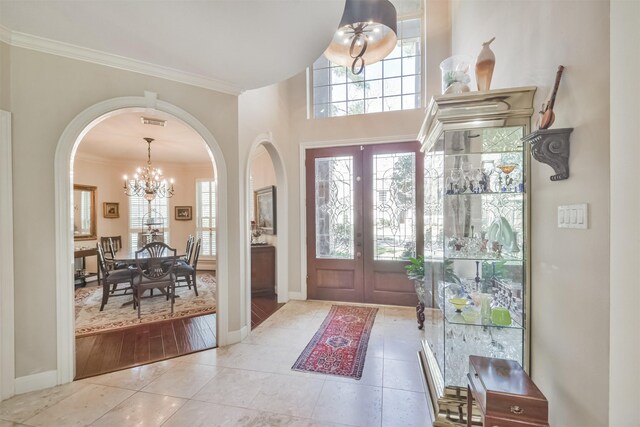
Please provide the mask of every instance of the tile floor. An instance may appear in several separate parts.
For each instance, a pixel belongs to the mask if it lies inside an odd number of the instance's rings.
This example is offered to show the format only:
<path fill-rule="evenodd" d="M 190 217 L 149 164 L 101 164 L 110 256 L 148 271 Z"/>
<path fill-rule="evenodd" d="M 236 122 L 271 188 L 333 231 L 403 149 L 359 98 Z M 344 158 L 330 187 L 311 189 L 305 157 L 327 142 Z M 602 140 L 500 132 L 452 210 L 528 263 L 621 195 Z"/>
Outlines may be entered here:
<path fill-rule="evenodd" d="M 430 426 L 430 415 L 416 356 L 422 332 L 417 329 L 414 308 L 380 307 L 371 335 L 362 379 L 358 381 L 341 377 L 291 371 L 291 367 L 327 315 L 331 304 L 317 301 L 291 301 L 252 332 L 251 336 L 236 345 L 201 352 L 165 361 L 90 378 L 50 389 L 18 396 L 0 403 L 0 427 L 33 426 L 189 426 L 367 426 Z"/>

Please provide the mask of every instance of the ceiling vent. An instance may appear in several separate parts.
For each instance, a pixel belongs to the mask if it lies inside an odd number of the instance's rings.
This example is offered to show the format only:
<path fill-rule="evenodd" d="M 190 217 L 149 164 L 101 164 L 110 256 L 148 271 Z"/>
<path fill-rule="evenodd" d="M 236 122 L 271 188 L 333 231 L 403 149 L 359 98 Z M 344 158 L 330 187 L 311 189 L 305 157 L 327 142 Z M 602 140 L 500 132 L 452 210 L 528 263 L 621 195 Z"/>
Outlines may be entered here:
<path fill-rule="evenodd" d="M 152 125 L 164 127 L 166 126 L 166 120 L 158 119 L 153 118 L 141 117 L 141 120 L 142 124 L 148 125 Z"/>

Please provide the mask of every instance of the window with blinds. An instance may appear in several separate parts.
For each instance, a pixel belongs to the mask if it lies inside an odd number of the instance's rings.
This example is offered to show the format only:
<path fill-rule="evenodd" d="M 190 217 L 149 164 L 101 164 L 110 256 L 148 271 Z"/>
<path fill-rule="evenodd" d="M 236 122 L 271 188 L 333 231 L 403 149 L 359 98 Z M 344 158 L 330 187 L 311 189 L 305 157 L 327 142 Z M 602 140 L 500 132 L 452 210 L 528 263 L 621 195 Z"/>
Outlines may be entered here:
<path fill-rule="evenodd" d="M 129 241 L 131 251 L 138 250 L 139 234 L 148 232 L 148 227 L 144 226 L 149 216 L 149 205 L 144 196 L 129 196 Z M 158 197 L 151 202 L 151 216 L 155 225 L 151 225 L 153 229 L 160 229 L 163 233 L 163 241 L 169 245 L 169 227 L 168 204 L 168 199 L 163 197 Z"/>
<path fill-rule="evenodd" d="M 216 182 L 211 180 L 196 180 L 196 237 L 201 239 L 201 256 L 216 256 L 216 250 Z"/>

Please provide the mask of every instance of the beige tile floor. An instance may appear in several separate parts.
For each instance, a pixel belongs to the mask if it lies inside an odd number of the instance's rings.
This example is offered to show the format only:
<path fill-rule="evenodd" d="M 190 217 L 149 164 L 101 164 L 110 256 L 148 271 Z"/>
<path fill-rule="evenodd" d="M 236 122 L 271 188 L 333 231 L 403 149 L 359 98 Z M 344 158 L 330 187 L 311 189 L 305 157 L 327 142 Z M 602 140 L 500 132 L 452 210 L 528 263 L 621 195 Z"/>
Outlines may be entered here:
<path fill-rule="evenodd" d="M 380 307 L 371 335 L 362 379 L 358 381 L 343 377 L 291 371 L 291 367 L 327 315 L 331 303 L 312 301 L 291 301 L 256 329 L 242 343 L 87 379 L 50 389 L 18 396 L 0 403 L 0 427 L 33 426 L 208 426 L 387 426 L 391 427 L 430 426 L 430 415 L 416 356 L 422 332 L 416 329 L 414 308 Z"/>

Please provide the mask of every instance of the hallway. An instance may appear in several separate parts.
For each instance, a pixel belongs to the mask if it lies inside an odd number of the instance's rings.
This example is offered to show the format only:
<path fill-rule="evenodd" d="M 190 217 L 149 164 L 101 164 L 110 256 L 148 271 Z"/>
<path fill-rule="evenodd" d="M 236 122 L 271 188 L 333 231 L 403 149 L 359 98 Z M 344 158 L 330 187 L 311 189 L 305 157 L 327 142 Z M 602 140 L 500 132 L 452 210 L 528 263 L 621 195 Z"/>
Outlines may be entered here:
<path fill-rule="evenodd" d="M 340 377 L 291 371 L 291 366 L 319 327 L 330 309 L 332 303 L 315 301 L 291 301 L 255 329 L 250 337 L 238 344 L 82 380 L 50 389 L 18 396 L 0 403 L 0 426 L 63 426 L 80 425 L 103 426 L 125 425 L 182 426 L 252 426 L 257 425 L 280 426 L 428 426 L 430 417 L 428 406 L 416 357 L 420 339 L 426 332 L 416 329 L 414 308 L 380 306 L 369 343 L 363 378 L 359 381 Z"/>

